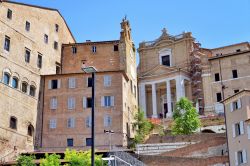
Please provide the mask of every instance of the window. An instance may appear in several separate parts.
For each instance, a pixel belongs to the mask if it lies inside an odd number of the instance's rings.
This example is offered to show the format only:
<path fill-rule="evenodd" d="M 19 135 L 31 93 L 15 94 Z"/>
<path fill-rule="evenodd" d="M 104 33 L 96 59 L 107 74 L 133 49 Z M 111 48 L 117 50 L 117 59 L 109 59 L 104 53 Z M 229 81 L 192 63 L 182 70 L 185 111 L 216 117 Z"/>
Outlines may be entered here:
<path fill-rule="evenodd" d="M 61 69 L 60 65 L 56 65 L 56 74 L 60 74 Z"/>
<path fill-rule="evenodd" d="M 54 49 L 57 50 L 58 48 L 58 42 L 54 41 Z"/>
<path fill-rule="evenodd" d="M 242 49 L 237 49 L 236 52 L 240 52 L 241 50 Z"/>
<path fill-rule="evenodd" d="M 86 138 L 86 146 L 91 146 L 92 144 L 92 138 Z"/>
<path fill-rule="evenodd" d="M 12 87 L 16 89 L 18 88 L 18 78 L 14 77 L 13 76 L 12 83 Z"/>
<path fill-rule="evenodd" d="M 44 43 L 46 43 L 47 45 L 48 41 L 48 35 L 46 34 L 44 34 Z"/>
<path fill-rule="evenodd" d="M 73 138 L 68 138 L 67 141 L 67 146 L 69 147 L 73 147 L 74 145 L 74 143 Z"/>
<path fill-rule="evenodd" d="M 95 53 L 96 53 L 97 49 L 96 46 L 92 46 L 92 52 Z"/>
<path fill-rule="evenodd" d="M 16 117 L 12 116 L 10 118 L 10 127 L 11 129 L 15 129 L 16 131 L 17 127 L 17 121 Z"/>
<path fill-rule="evenodd" d="M 238 99 L 238 100 L 231 103 L 230 106 L 231 112 L 235 111 L 236 110 L 241 108 L 241 99 Z"/>
<path fill-rule="evenodd" d="M 31 85 L 30 88 L 30 93 L 29 91 L 30 96 L 34 96 L 33 97 L 35 96 L 35 92 L 36 90 L 35 86 Z"/>
<path fill-rule="evenodd" d="M 136 94 L 137 90 L 136 85 L 134 85 L 134 95 L 136 99 Z"/>
<path fill-rule="evenodd" d="M 69 78 L 68 81 L 68 87 L 71 88 L 75 88 L 76 86 L 76 78 Z"/>
<path fill-rule="evenodd" d="M 131 79 L 130 81 L 130 89 L 133 94 L 133 84 Z"/>
<path fill-rule="evenodd" d="M 72 48 L 72 53 L 75 54 L 77 53 L 77 48 L 78 47 L 74 46 Z"/>
<path fill-rule="evenodd" d="M 215 73 L 214 77 L 215 75 L 215 81 L 220 81 L 220 77 L 219 73 Z"/>
<path fill-rule="evenodd" d="M 232 124 L 233 136 L 234 137 L 239 136 L 244 134 L 244 123 L 245 122 L 241 121 L 238 123 Z"/>
<path fill-rule="evenodd" d="M 68 119 L 67 122 L 67 127 L 70 128 L 74 128 L 75 126 L 75 119 L 72 117 Z"/>
<path fill-rule="evenodd" d="M 243 150 L 235 152 L 235 165 L 239 165 L 247 163 L 247 154 L 246 150 Z"/>
<path fill-rule="evenodd" d="M 249 123 L 247 127 L 248 135 L 248 139 L 250 139 L 250 125 Z"/>
<path fill-rule="evenodd" d="M 55 24 L 55 31 L 58 32 L 59 30 L 59 25 L 57 24 Z"/>
<path fill-rule="evenodd" d="M 108 87 L 111 86 L 111 76 L 107 75 L 105 75 L 104 78 L 104 87 Z"/>
<path fill-rule="evenodd" d="M 50 109 L 54 110 L 57 109 L 57 98 L 56 97 L 52 97 L 50 100 Z"/>
<path fill-rule="evenodd" d="M 91 127 L 91 121 L 92 123 L 91 116 L 87 116 L 89 117 L 86 117 L 86 127 L 89 128 Z"/>
<path fill-rule="evenodd" d="M 22 86 L 21 89 L 23 93 L 27 93 L 28 87 L 28 83 L 24 82 L 22 82 Z"/>
<path fill-rule="evenodd" d="M 104 96 L 102 97 L 102 101 L 101 105 L 105 107 L 115 106 L 114 105 L 114 96 Z"/>
<path fill-rule="evenodd" d="M 75 109 L 75 98 L 73 97 L 69 97 L 68 100 L 68 109 L 71 109 L 69 110 L 74 109 Z"/>
<path fill-rule="evenodd" d="M 114 51 L 118 51 L 119 49 L 118 50 L 118 45 L 114 45 Z"/>
<path fill-rule="evenodd" d="M 58 79 L 59 80 L 49 80 L 48 87 L 50 89 L 59 89 L 60 87 L 60 82 L 62 82 Z"/>
<path fill-rule="evenodd" d="M 25 62 L 28 63 L 30 62 L 30 50 L 26 48 L 25 51 Z"/>
<path fill-rule="evenodd" d="M 25 28 L 26 31 L 30 31 L 30 22 L 26 21 Z"/>
<path fill-rule="evenodd" d="M 232 70 L 233 79 L 234 78 L 238 78 L 237 70 Z"/>
<path fill-rule="evenodd" d="M 10 51 L 10 37 L 6 36 L 5 37 L 4 48 L 5 49 L 3 50 Z"/>
<path fill-rule="evenodd" d="M 8 9 L 7 14 L 7 18 L 11 20 L 12 18 L 12 10 Z"/>
<path fill-rule="evenodd" d="M 239 91 L 239 89 L 237 89 L 233 91 L 235 92 L 233 93 L 238 93 Z"/>
<path fill-rule="evenodd" d="M 56 119 L 50 119 L 49 126 L 50 129 L 55 129 L 57 125 L 57 123 Z"/>
<path fill-rule="evenodd" d="M 38 68 L 42 68 L 42 54 L 38 54 L 37 62 L 37 66 Z"/>
<path fill-rule="evenodd" d="M 170 66 L 170 56 L 168 55 L 163 56 L 161 57 L 162 61 L 162 65 L 169 66 Z"/>
<path fill-rule="evenodd" d="M 219 91 L 219 93 L 216 93 L 217 101 L 218 102 L 220 102 L 222 99 L 222 95 Z"/>
<path fill-rule="evenodd" d="M 33 136 L 34 128 L 31 124 L 28 126 L 27 133 L 29 136 Z"/>
<path fill-rule="evenodd" d="M 104 115 L 104 127 L 110 127 L 112 124 L 112 118 L 110 116 L 106 115 L 105 117 Z"/>
<path fill-rule="evenodd" d="M 88 96 L 87 101 L 86 105 L 87 103 L 86 107 L 88 108 L 91 108 L 92 106 L 92 98 L 91 97 L 89 98 Z"/>
<path fill-rule="evenodd" d="M 10 75 L 8 73 L 4 73 L 4 79 L 3 77 L 4 84 L 9 85 L 10 81 Z"/>
<path fill-rule="evenodd" d="M 87 82 L 87 87 L 92 87 L 92 77 L 88 77 Z"/>

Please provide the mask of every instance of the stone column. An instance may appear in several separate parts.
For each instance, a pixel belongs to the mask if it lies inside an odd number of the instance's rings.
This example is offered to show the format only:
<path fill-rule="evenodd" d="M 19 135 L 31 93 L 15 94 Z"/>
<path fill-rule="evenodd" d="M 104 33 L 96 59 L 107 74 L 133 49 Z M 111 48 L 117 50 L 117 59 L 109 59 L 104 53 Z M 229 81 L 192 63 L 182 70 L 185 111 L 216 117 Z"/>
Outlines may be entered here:
<path fill-rule="evenodd" d="M 156 90 L 156 84 L 154 83 L 152 83 L 152 105 L 153 113 L 152 118 L 157 118 L 158 117 L 157 112 L 157 105 Z"/>
<path fill-rule="evenodd" d="M 144 113 L 145 117 L 147 117 L 146 102 L 146 93 L 145 84 L 139 84 L 139 103 L 140 107 Z"/>
<path fill-rule="evenodd" d="M 166 92 L 167 96 L 166 94 L 167 98 L 167 102 L 168 112 L 166 116 L 168 117 L 172 117 L 172 107 L 171 103 L 172 105 L 171 101 L 172 103 L 171 92 L 170 80 L 167 80 L 166 83 L 167 88 L 166 89 L 167 91 Z"/>
<path fill-rule="evenodd" d="M 178 76 L 175 78 L 176 82 L 176 96 L 178 102 L 181 97 L 185 97 L 185 91 L 184 78 L 183 77 L 179 75 L 180 76 Z"/>

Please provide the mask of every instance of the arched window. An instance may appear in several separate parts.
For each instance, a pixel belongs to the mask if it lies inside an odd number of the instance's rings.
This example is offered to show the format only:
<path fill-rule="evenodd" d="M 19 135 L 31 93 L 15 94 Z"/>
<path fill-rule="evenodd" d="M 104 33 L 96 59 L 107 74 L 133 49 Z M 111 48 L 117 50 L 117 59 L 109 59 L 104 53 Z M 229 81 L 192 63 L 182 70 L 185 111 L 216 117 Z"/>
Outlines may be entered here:
<path fill-rule="evenodd" d="M 18 85 L 18 78 L 14 77 L 13 76 L 12 83 L 12 87 L 17 89 Z"/>
<path fill-rule="evenodd" d="M 29 91 L 30 95 L 31 96 L 35 96 L 35 92 L 36 90 L 35 86 L 31 85 L 30 88 L 30 93 Z"/>
<path fill-rule="evenodd" d="M 26 82 L 22 82 L 22 87 L 21 88 L 22 92 L 27 93 L 28 84 Z"/>
<path fill-rule="evenodd" d="M 28 126 L 28 132 L 26 133 L 30 136 L 33 136 L 34 128 L 31 124 Z"/>
<path fill-rule="evenodd" d="M 12 116 L 10 118 L 10 127 L 11 129 L 15 129 L 16 131 L 17 127 L 17 121 L 16 117 Z"/>
<path fill-rule="evenodd" d="M 8 73 L 4 73 L 4 81 L 3 79 L 4 83 L 4 84 L 9 85 L 10 81 L 10 75 Z"/>

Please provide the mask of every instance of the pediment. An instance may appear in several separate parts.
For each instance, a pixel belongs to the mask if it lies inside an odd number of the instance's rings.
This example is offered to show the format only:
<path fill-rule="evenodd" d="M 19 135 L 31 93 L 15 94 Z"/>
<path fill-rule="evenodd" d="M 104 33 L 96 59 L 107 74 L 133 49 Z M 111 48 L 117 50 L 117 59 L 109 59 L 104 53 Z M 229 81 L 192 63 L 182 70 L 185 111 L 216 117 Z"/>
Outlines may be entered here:
<path fill-rule="evenodd" d="M 170 67 L 162 65 L 157 65 L 157 66 L 148 71 L 141 75 L 143 77 L 148 76 L 152 76 L 165 74 L 170 73 L 177 71 L 178 70 L 174 67 Z"/>

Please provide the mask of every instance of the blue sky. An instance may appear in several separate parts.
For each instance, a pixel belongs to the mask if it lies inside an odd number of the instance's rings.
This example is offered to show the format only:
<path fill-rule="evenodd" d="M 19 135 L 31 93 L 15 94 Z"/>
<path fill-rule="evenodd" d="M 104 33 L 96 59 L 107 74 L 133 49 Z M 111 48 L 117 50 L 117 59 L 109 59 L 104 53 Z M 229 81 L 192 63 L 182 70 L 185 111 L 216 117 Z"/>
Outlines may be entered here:
<path fill-rule="evenodd" d="M 87 40 L 98 41 L 119 39 L 120 25 L 122 18 L 126 15 L 130 22 L 132 29 L 132 36 L 137 48 L 140 42 L 153 40 L 160 36 L 162 28 L 166 27 L 170 34 L 175 35 L 182 33 L 184 31 L 190 31 L 196 39 L 198 41 L 202 44 L 202 47 L 211 48 L 247 41 L 250 41 L 250 0 L 122 0 L 38 0 L 15 0 L 15 1 L 59 9 L 66 20 L 78 43 Z"/>

